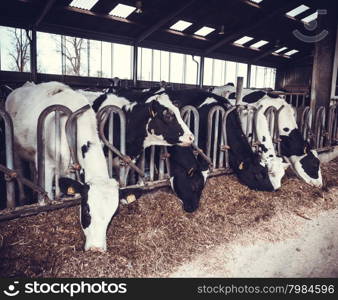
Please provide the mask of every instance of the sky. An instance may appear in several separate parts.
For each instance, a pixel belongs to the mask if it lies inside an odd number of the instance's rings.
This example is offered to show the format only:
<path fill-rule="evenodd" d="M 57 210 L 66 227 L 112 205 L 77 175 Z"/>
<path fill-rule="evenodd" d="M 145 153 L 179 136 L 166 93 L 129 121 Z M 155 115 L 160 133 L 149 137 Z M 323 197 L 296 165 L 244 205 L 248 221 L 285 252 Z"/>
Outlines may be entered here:
<path fill-rule="evenodd" d="M 158 82 L 162 80 L 170 82 L 196 84 L 198 76 L 198 66 L 201 57 L 182 54 L 144 48 L 138 48 L 139 54 L 138 79 Z M 81 53 L 81 65 L 80 76 L 106 77 L 109 78 L 118 77 L 121 79 L 132 79 L 132 69 L 133 47 L 126 45 L 90 40 L 88 49 L 88 40 L 84 40 L 84 49 Z M 61 36 L 47 33 L 37 32 L 38 66 L 38 72 L 56 74 L 62 74 Z M 237 76 L 244 76 L 244 86 L 247 80 L 247 65 L 242 63 L 206 58 L 204 70 L 204 84 L 216 86 L 223 85 L 229 82 L 235 82 Z M 13 70 L 13 62 L 9 55 L 12 48 L 13 50 L 11 31 L 8 27 L 4 27 L 0 26 L 0 70 Z M 258 88 L 268 87 L 275 88 L 275 69 L 256 66 L 252 66 L 251 81 L 251 86 Z M 66 72 L 68 72 L 70 64 L 66 59 Z M 27 64 L 28 69 L 25 71 L 29 71 L 29 64 Z"/>

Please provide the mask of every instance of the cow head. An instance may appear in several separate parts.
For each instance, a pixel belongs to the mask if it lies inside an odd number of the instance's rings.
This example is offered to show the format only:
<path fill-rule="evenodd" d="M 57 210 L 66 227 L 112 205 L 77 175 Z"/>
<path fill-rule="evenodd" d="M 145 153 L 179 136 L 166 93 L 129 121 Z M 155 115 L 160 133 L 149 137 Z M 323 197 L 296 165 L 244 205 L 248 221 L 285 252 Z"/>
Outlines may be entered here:
<path fill-rule="evenodd" d="M 268 168 L 264 165 L 261 164 L 259 157 L 255 154 L 250 158 L 244 160 L 238 163 L 234 166 L 232 166 L 239 180 L 242 184 L 246 185 L 251 189 L 265 191 L 274 191 L 274 188 L 270 180 Z"/>
<path fill-rule="evenodd" d="M 291 161 L 292 167 L 296 174 L 308 184 L 317 187 L 321 187 L 323 183 L 322 180 L 322 176 L 320 168 L 320 160 L 318 159 L 318 155 L 315 150 L 311 150 L 306 148 L 304 151 L 304 155 L 300 156 L 293 155 L 288 159 Z"/>
<path fill-rule="evenodd" d="M 191 147 L 174 147 L 167 148 L 170 154 L 171 176 L 170 181 L 172 189 L 181 201 L 185 211 L 190 213 L 196 211 L 198 208 L 202 192 L 205 185 L 208 172 L 208 164 L 200 157 L 196 158 Z"/>
<path fill-rule="evenodd" d="M 147 135 L 144 142 L 145 147 L 153 145 L 161 145 L 170 146 L 175 145 L 187 147 L 191 145 L 194 140 L 194 137 L 187 125 L 184 122 L 181 117 L 179 109 L 170 101 L 168 95 L 164 94 L 160 94 L 149 98 L 146 102 L 148 106 L 149 119 L 146 126 Z"/>
<path fill-rule="evenodd" d="M 283 130 L 286 134 L 280 135 L 281 141 L 281 154 L 290 162 L 295 173 L 308 184 L 313 186 L 320 187 L 322 186 L 322 177 L 320 167 L 320 163 L 317 152 L 315 150 L 311 150 L 309 143 L 304 140 L 298 128 L 295 128 L 291 130 L 288 128 L 283 128 Z"/>
<path fill-rule="evenodd" d="M 83 184 L 70 178 L 63 177 L 59 179 L 59 184 L 61 192 L 66 195 L 70 195 L 81 194 L 81 199 L 80 218 L 83 231 L 85 235 L 85 245 L 84 249 L 87 250 L 106 251 L 107 247 L 106 242 L 106 231 L 109 223 L 116 210 L 117 210 L 119 201 L 118 186 L 114 179 L 110 179 L 107 181 Z"/>
<path fill-rule="evenodd" d="M 269 160 L 266 164 L 266 165 L 268 169 L 268 173 L 270 181 L 275 191 L 281 187 L 281 183 L 282 179 L 285 174 L 285 170 L 291 165 L 289 163 L 285 163 L 281 157 L 274 157 L 273 159 Z"/>

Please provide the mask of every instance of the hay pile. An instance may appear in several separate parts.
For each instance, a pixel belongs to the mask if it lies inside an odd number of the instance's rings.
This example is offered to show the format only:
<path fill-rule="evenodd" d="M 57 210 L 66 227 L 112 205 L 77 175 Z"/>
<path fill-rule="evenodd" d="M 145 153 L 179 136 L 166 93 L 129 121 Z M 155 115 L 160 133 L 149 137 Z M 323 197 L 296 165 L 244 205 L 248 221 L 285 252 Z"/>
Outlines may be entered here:
<path fill-rule="evenodd" d="M 119 215 L 112 220 L 108 230 L 108 252 L 101 254 L 82 251 L 84 239 L 79 222 L 78 207 L 70 208 L 0 223 L 0 276 L 5 277 L 19 276 L 26 277 L 156 277 L 167 276 L 171 271 L 190 259 L 208 249 L 234 239 L 250 229 L 264 227 L 268 228 L 276 226 L 274 216 L 281 213 L 307 219 L 309 212 L 313 213 L 338 207 L 338 200 L 332 190 L 337 190 L 338 182 L 338 159 L 322 167 L 326 183 L 322 190 L 308 186 L 290 173 L 286 177 L 280 190 L 273 193 L 252 191 L 237 182 L 233 176 L 223 176 L 209 179 L 202 198 L 200 210 L 192 214 L 184 213 L 176 197 L 167 188 L 143 196 L 136 202 L 121 208 Z"/>

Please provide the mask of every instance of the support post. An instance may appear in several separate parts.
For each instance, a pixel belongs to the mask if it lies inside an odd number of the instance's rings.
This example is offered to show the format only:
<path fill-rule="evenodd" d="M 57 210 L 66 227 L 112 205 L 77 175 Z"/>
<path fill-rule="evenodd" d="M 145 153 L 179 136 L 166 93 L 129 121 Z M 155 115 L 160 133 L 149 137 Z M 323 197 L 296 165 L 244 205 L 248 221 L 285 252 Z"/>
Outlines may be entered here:
<path fill-rule="evenodd" d="M 328 110 L 330 102 L 331 90 L 331 83 L 333 72 L 333 67 L 335 48 L 335 43 L 337 27 L 336 20 L 336 12 L 333 10 L 328 10 L 326 15 L 318 14 L 318 33 L 324 30 L 328 30 L 328 35 L 323 39 L 319 41 L 315 44 L 315 49 L 312 75 L 311 96 L 311 108 L 314 115 L 312 119 L 315 123 L 315 116 L 316 112 L 320 106 L 324 106 Z"/>
<path fill-rule="evenodd" d="M 201 88 L 203 87 L 204 79 L 204 65 L 205 57 L 203 56 L 201 56 L 200 64 L 199 69 L 199 87 Z"/>
<path fill-rule="evenodd" d="M 136 87 L 137 87 L 138 70 L 138 45 L 137 47 L 134 43 L 133 52 L 133 86 Z"/>
<path fill-rule="evenodd" d="M 247 74 L 247 88 L 250 88 L 251 84 L 251 66 L 253 65 L 249 64 L 248 63 Z"/>
<path fill-rule="evenodd" d="M 236 106 L 239 105 L 242 99 L 242 95 L 243 85 L 244 78 L 242 77 L 237 77 L 236 92 Z"/>

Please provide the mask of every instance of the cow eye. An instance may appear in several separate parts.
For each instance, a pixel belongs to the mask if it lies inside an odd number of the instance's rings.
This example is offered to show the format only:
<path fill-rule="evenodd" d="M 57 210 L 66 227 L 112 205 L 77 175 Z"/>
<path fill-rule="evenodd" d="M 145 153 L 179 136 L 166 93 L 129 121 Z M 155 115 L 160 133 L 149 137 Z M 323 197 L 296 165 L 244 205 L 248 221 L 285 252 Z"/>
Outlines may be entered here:
<path fill-rule="evenodd" d="M 163 116 L 165 121 L 172 121 L 174 117 L 174 114 L 170 111 L 166 109 L 166 110 L 163 111 Z"/>

